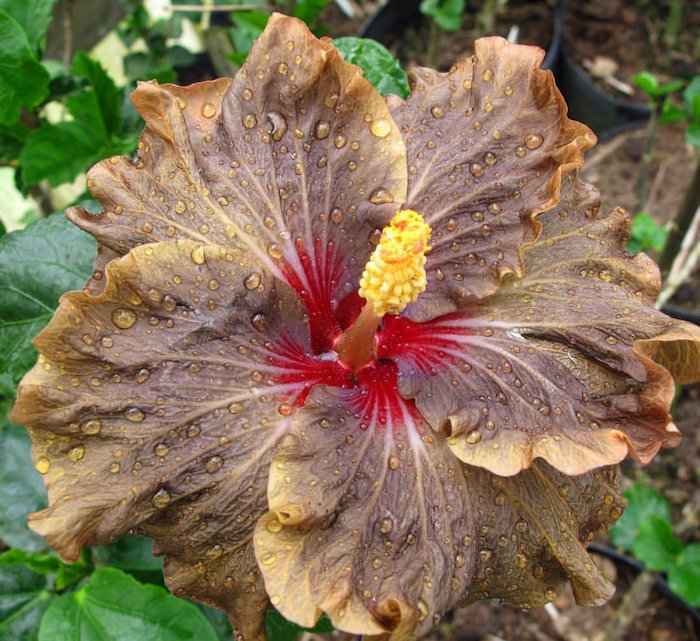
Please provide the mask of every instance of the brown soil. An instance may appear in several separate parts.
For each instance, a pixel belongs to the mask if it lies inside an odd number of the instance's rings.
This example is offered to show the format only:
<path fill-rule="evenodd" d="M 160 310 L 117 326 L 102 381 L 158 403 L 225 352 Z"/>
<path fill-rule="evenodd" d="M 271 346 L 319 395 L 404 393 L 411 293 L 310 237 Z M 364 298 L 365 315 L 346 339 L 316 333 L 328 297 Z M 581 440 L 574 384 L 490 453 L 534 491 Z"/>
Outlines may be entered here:
<path fill-rule="evenodd" d="M 617 92 L 608 83 L 600 81 L 601 88 L 615 96 L 643 104 L 648 100 L 647 96 L 632 85 L 634 76 L 643 71 L 649 71 L 659 76 L 662 81 L 677 79 L 689 80 L 693 75 L 698 73 L 698 57 L 700 53 L 700 42 L 696 36 L 700 31 L 700 13 L 692 2 L 685 2 L 681 22 L 682 28 L 672 42 L 668 41 L 664 31 L 669 15 L 671 2 L 667 0 L 572 0 L 565 15 L 564 32 L 567 50 L 581 67 L 601 56 L 611 59 L 619 66 L 614 76 L 634 89 L 632 96 Z"/>

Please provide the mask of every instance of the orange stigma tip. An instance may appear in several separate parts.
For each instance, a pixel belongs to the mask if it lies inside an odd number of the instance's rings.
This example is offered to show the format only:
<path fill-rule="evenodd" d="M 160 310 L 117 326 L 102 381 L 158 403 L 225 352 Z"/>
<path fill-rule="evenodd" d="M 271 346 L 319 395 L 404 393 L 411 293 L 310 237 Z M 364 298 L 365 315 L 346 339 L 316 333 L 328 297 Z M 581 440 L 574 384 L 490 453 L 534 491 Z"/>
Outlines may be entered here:
<path fill-rule="evenodd" d="M 412 210 L 401 210 L 396 213 L 387 227 L 383 229 L 379 243 L 365 267 L 360 283 L 359 295 L 371 303 L 377 317 L 381 318 L 387 313 L 398 314 L 411 302 L 415 301 L 426 288 L 425 253 L 431 249 L 428 244 L 431 234 L 431 229 L 420 214 Z"/>

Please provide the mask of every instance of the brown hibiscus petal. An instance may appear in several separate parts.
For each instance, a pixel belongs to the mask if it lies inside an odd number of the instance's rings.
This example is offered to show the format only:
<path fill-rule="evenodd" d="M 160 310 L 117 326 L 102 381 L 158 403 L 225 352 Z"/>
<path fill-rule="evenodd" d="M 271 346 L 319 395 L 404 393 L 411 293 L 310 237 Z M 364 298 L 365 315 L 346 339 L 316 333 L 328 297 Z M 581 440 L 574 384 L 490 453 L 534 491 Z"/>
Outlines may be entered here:
<path fill-rule="evenodd" d="M 487 597 L 504 599 L 522 608 L 539 606 L 554 599 L 561 591 L 567 581 L 571 582 L 576 602 L 581 605 L 599 605 L 612 596 L 614 587 L 599 570 L 584 547 L 598 533 L 608 530 L 621 515 L 626 502 L 618 490 L 619 470 L 617 466 L 605 467 L 573 477 L 562 474 L 543 461 L 535 461 L 530 468 L 510 477 L 496 476 L 482 468 L 466 466 L 467 491 L 480 493 L 477 510 L 479 529 L 475 536 L 475 544 L 480 561 L 467 602 Z"/>
<path fill-rule="evenodd" d="M 509 277 L 497 294 L 456 314 L 411 327 L 404 318 L 393 322 L 406 325 L 401 332 L 387 329 L 387 344 L 380 349 L 380 356 L 396 359 L 401 369 L 399 388 L 408 397 L 415 398 L 418 407 L 434 429 L 446 428 L 450 445 L 461 461 L 509 476 L 529 466 L 535 457 L 542 457 L 562 472 L 576 474 L 621 460 L 627 452 L 647 463 L 662 444 L 675 445 L 680 436 L 667 415 L 674 392 L 672 376 L 679 372 L 689 379 L 698 376 L 697 350 L 700 339 L 695 328 L 670 319 L 651 307 L 660 280 L 654 263 L 643 253 L 631 258 L 622 250 L 629 226 L 628 216 L 618 209 L 606 217 L 596 218 L 597 192 L 572 178 L 562 193 L 563 203 L 555 210 L 539 217 L 544 229 L 539 240 L 524 251 L 525 276 Z M 662 355 L 662 362 L 670 371 L 645 356 Z M 405 337 L 415 346 L 410 351 L 402 347 Z"/>
<path fill-rule="evenodd" d="M 592 146 L 596 139 L 587 127 L 566 118 L 566 107 L 550 72 L 538 69 L 545 52 L 535 47 L 513 45 L 498 37 L 476 40 L 474 57 L 457 62 L 447 74 L 419 67 L 410 74 L 412 93 L 404 103 L 393 105 L 392 114 L 403 134 L 407 147 L 409 180 L 407 206 L 421 213 L 433 229 L 432 248 L 426 265 L 428 285 L 419 305 L 414 305 L 409 314 L 416 320 L 425 320 L 495 292 L 504 273 L 522 274 L 520 247 L 536 238 L 539 228 L 533 216 L 554 206 L 558 199 L 562 173 L 581 167 L 584 150 Z"/>
<path fill-rule="evenodd" d="M 123 254 L 138 244 L 184 237 L 206 244 L 229 245 L 235 235 L 271 274 L 288 281 L 304 297 L 312 314 L 331 315 L 328 306 L 354 290 L 379 232 L 406 197 L 405 145 L 384 101 L 354 65 L 345 62 L 328 41 L 316 39 L 301 21 L 274 14 L 235 78 L 201 83 L 186 88 L 142 82 L 131 98 L 148 125 L 140 142 L 137 162 L 121 157 L 101 161 L 89 172 L 89 188 L 105 209 L 98 217 L 77 208 L 68 212 L 71 219 L 115 252 Z"/>
<path fill-rule="evenodd" d="M 571 575 L 580 602 L 598 603 L 609 597 L 613 588 L 599 573 L 582 545 L 596 529 L 609 526 L 621 512 L 616 469 L 600 470 L 570 480 L 543 463 L 507 480 L 481 469 L 463 466 L 422 420 L 411 405 L 388 393 L 382 399 L 369 397 L 360 390 L 315 389 L 307 406 L 300 411 L 272 464 L 269 491 L 270 513 L 261 519 L 254 536 L 256 553 L 271 601 L 287 618 L 310 627 L 324 610 L 340 630 L 364 635 L 392 634 L 396 639 L 425 633 L 458 603 L 487 597 L 502 598 L 525 608 L 551 601 Z M 385 421 L 363 422 L 382 408 L 391 408 Z"/>
<path fill-rule="evenodd" d="M 302 304 L 289 288 L 254 268 L 244 250 L 210 246 L 186 240 L 140 246 L 107 266 L 104 290 L 98 297 L 75 291 L 63 296 L 54 320 L 35 340 L 41 358 L 21 383 L 13 420 L 26 424 L 32 436 L 34 462 L 47 484 L 50 507 L 30 517 L 32 525 L 66 560 L 75 560 L 82 545 L 103 543 L 134 529 L 155 537 L 157 551 L 168 554 L 166 577 L 176 593 L 190 595 L 225 608 L 250 639 L 259 634 L 267 601 L 250 546 L 253 526 L 267 507 L 265 497 L 267 474 L 274 447 L 289 421 L 295 399 L 303 397 L 313 381 L 329 376 L 325 365 L 304 360 L 310 349 Z"/>

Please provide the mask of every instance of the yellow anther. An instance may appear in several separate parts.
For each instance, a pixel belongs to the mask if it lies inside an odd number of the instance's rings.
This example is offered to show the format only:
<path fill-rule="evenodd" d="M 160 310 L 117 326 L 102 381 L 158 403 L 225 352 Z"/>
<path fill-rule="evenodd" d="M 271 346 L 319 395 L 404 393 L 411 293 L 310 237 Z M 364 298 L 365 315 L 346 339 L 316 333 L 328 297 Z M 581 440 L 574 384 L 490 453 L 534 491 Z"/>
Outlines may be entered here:
<path fill-rule="evenodd" d="M 401 210 L 395 214 L 389 225 L 383 229 L 379 243 L 367 264 L 360 281 L 359 295 L 372 303 L 376 317 L 383 317 L 386 313 L 399 314 L 410 302 L 414 301 L 426 289 L 425 254 L 430 248 L 428 244 L 431 233 L 431 228 L 418 213 L 412 210 Z"/>

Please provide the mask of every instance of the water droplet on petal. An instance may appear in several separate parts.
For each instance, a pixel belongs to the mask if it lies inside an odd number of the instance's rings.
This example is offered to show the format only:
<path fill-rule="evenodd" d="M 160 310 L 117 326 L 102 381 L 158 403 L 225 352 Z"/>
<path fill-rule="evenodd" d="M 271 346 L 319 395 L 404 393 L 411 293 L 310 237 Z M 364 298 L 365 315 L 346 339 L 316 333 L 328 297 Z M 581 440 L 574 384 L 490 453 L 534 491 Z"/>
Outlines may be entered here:
<path fill-rule="evenodd" d="M 347 138 L 344 134 L 340 133 L 338 133 L 334 138 L 334 143 L 335 147 L 339 149 L 344 147 L 347 143 Z"/>
<path fill-rule="evenodd" d="M 468 433 L 465 440 L 469 444 L 475 444 L 479 442 L 482 438 L 481 432 L 477 430 L 473 430 Z"/>
<path fill-rule="evenodd" d="M 154 453 L 159 457 L 164 457 L 170 452 L 170 447 L 165 443 L 158 443 L 154 448 Z"/>
<path fill-rule="evenodd" d="M 85 445 L 79 444 L 69 449 L 68 456 L 71 461 L 76 462 L 80 460 L 84 457 L 85 451 Z"/>
<path fill-rule="evenodd" d="M 162 300 L 162 304 L 163 308 L 167 311 L 172 311 L 176 308 L 177 304 L 175 299 L 171 294 L 166 294 Z"/>
<path fill-rule="evenodd" d="M 198 245 L 193 248 L 190 255 L 192 261 L 196 264 L 200 265 L 204 264 L 205 260 L 205 254 L 203 245 Z"/>
<path fill-rule="evenodd" d="M 330 133 L 330 123 L 325 120 L 318 120 L 315 126 L 314 133 L 315 137 L 320 140 L 324 139 L 328 137 Z"/>
<path fill-rule="evenodd" d="M 205 465 L 205 469 L 207 473 L 213 473 L 220 469 L 223 465 L 223 457 L 216 455 L 208 459 Z"/>
<path fill-rule="evenodd" d="M 264 314 L 260 312 L 253 315 L 251 319 L 251 323 L 255 329 L 262 332 L 268 329 L 269 324 L 267 318 Z"/>
<path fill-rule="evenodd" d="M 215 106 L 211 103 L 207 102 L 202 105 L 201 110 L 202 115 L 207 118 L 210 118 L 216 115 L 217 111 Z"/>
<path fill-rule="evenodd" d="M 380 533 L 387 534 L 392 531 L 393 527 L 394 527 L 394 523 L 392 519 L 388 517 L 384 517 L 381 521 L 380 526 Z"/>
<path fill-rule="evenodd" d="M 391 131 L 391 125 L 388 120 L 382 118 L 378 118 L 371 121 L 369 126 L 371 134 L 377 137 L 382 138 L 388 136 Z"/>
<path fill-rule="evenodd" d="M 165 507 L 169 504 L 171 500 L 171 496 L 169 492 L 164 488 L 160 488 L 157 493 L 153 496 L 152 501 L 153 506 L 160 509 Z"/>
<path fill-rule="evenodd" d="M 275 562 L 277 558 L 275 553 L 271 552 L 264 554 L 260 560 L 263 565 L 270 565 Z"/>
<path fill-rule="evenodd" d="M 470 164 L 469 169 L 470 172 L 473 176 L 478 177 L 482 176 L 484 173 L 484 168 L 482 164 L 474 162 Z"/>
<path fill-rule="evenodd" d="M 121 329 L 129 329 L 134 325 L 137 319 L 136 314 L 131 310 L 123 308 L 116 308 L 112 314 L 112 322 Z"/>
<path fill-rule="evenodd" d="M 92 418 L 94 419 L 89 419 L 81 423 L 80 428 L 83 433 L 89 435 L 94 435 L 99 433 L 102 427 L 100 419 L 96 418 Z"/>
<path fill-rule="evenodd" d="M 374 204 L 381 204 L 390 203 L 394 202 L 394 196 L 391 192 L 384 188 L 380 187 L 372 192 L 369 197 L 370 202 Z"/>
<path fill-rule="evenodd" d="M 125 410 L 124 415 L 127 420 L 134 422 L 140 422 L 144 420 L 145 416 L 144 412 L 140 408 L 136 407 L 130 407 Z"/>
<path fill-rule="evenodd" d="M 257 272 L 253 272 L 244 278 L 244 285 L 246 289 L 252 291 L 256 289 L 260 286 L 262 279 L 262 275 Z"/>
<path fill-rule="evenodd" d="M 276 111 L 272 111 L 267 114 L 267 119 L 271 126 L 270 133 L 273 140 L 277 142 L 280 141 L 288 129 L 287 119 L 280 113 Z"/>
<path fill-rule="evenodd" d="M 399 466 L 400 462 L 397 456 L 393 455 L 390 455 L 387 461 L 388 467 L 392 470 L 396 470 Z"/>
<path fill-rule="evenodd" d="M 242 118 L 242 122 L 243 126 L 249 129 L 255 127 L 257 123 L 257 119 L 254 113 L 246 113 Z"/>
<path fill-rule="evenodd" d="M 114 462 L 110 465 L 109 469 L 109 473 L 115 474 L 119 472 L 120 470 L 120 465 L 118 462 Z"/>
<path fill-rule="evenodd" d="M 287 63 L 283 62 L 280 62 L 277 67 L 277 70 L 279 74 L 283 75 L 287 74 L 289 68 Z"/>
<path fill-rule="evenodd" d="M 533 150 L 539 148 L 543 143 L 543 136 L 539 134 L 530 134 L 525 137 L 524 142 L 525 145 L 528 149 Z"/>
<path fill-rule="evenodd" d="M 45 456 L 41 456 L 37 458 L 34 464 L 36 470 L 42 475 L 46 474 L 49 470 L 51 465 L 51 461 Z"/>
<path fill-rule="evenodd" d="M 282 530 L 283 526 L 281 522 L 278 519 L 274 518 L 267 523 L 266 526 L 267 531 L 271 533 L 278 533 Z"/>

